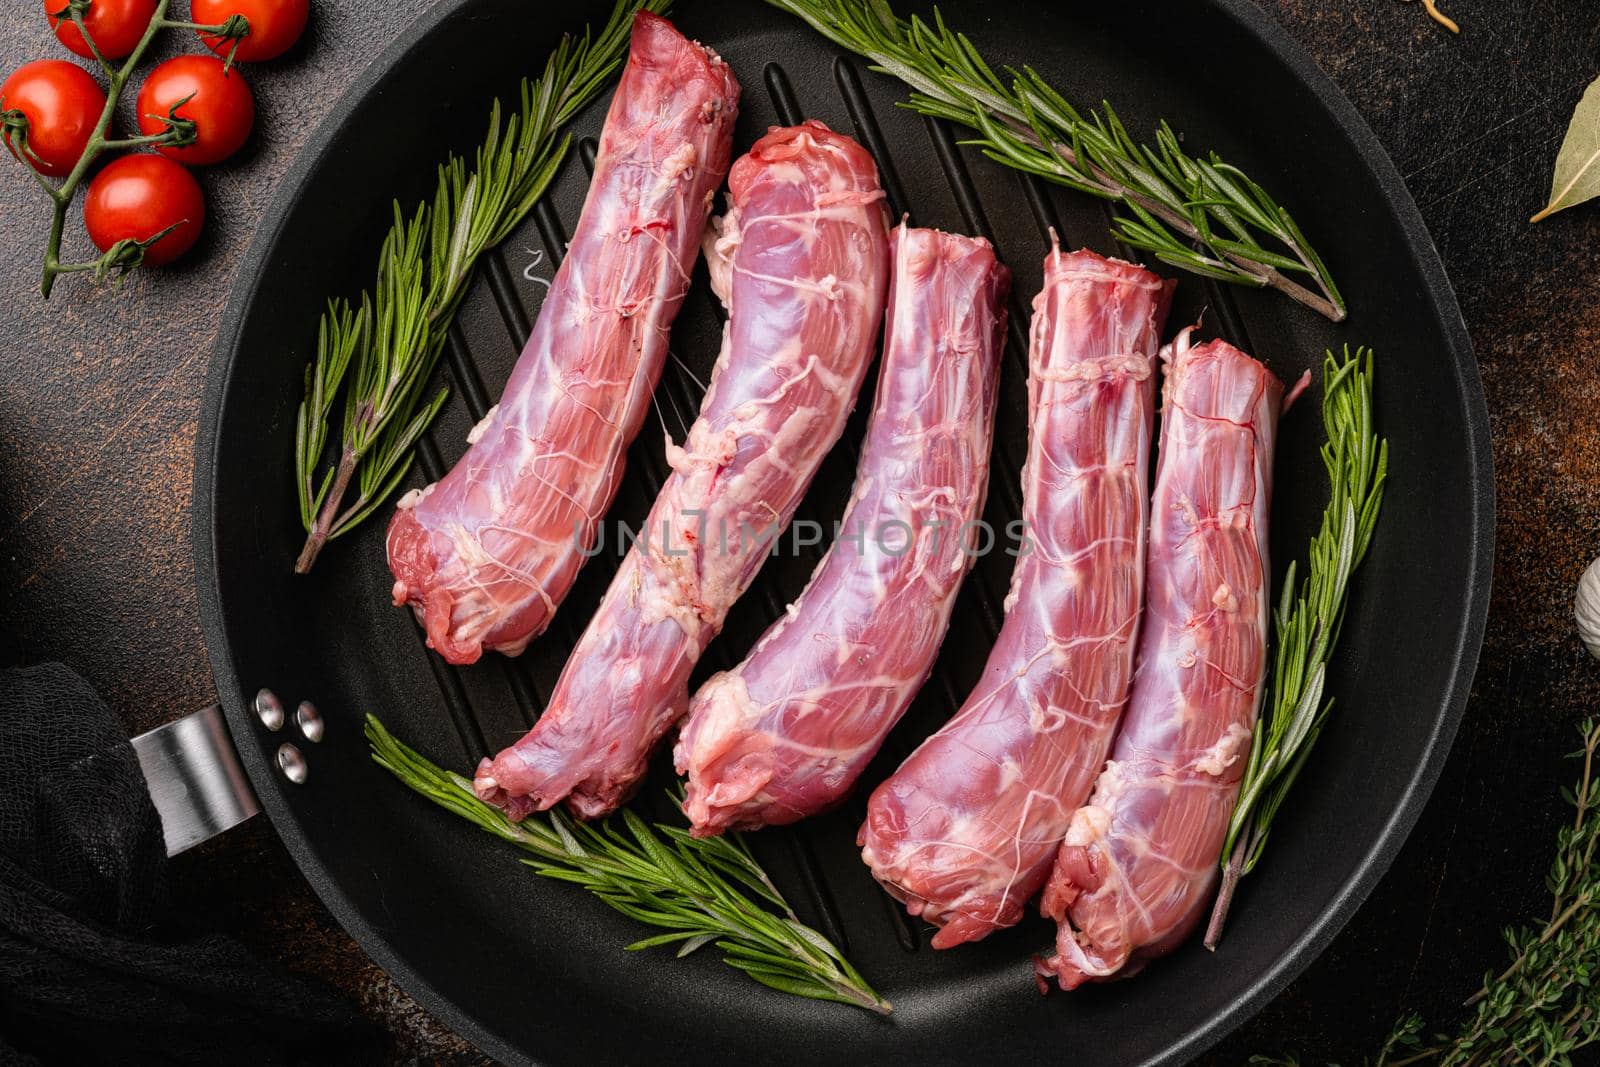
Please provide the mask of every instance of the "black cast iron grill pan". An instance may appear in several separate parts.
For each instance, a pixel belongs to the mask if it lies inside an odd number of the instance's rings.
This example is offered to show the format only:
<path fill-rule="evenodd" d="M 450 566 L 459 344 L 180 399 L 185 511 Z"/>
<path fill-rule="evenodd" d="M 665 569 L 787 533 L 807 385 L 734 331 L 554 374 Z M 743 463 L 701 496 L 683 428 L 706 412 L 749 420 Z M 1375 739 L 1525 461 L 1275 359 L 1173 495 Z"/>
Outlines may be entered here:
<path fill-rule="evenodd" d="M 380 519 L 328 548 L 309 579 L 289 573 L 302 538 L 290 476 L 294 417 L 323 299 L 367 285 L 395 194 L 409 207 L 428 193 L 443 152 L 473 146 L 494 96 L 509 99 L 565 31 L 604 21 L 607 4 L 534 5 L 514 0 L 443 0 L 365 71 L 279 191 L 237 283 L 213 366 L 197 456 L 196 536 L 203 621 L 223 706 L 260 802 L 321 897 L 373 957 L 428 1007 L 499 1059 L 547 1062 L 940 1062 L 1073 1060 L 1104 1065 L 1182 1062 L 1219 1038 L 1309 963 L 1374 884 L 1418 814 L 1454 734 L 1481 641 L 1492 549 L 1492 492 L 1483 397 L 1458 310 L 1421 221 L 1387 157 L 1338 91 L 1268 17 L 1244 0 L 1086 5 L 945 3 L 944 14 L 997 62 L 1030 63 L 1083 104 L 1109 98 L 1137 136 L 1166 116 L 1196 146 L 1215 148 L 1277 193 L 1330 262 L 1353 310 L 1338 328 L 1274 295 L 1181 278 L 1171 328 L 1197 317 L 1290 380 L 1345 340 L 1379 345 L 1379 419 L 1392 447 L 1391 489 L 1330 684 L 1340 708 L 1275 835 L 1270 859 L 1243 889 L 1220 953 L 1189 946 L 1131 981 L 1039 998 L 1027 960 L 1052 932 L 1037 918 L 975 945 L 940 953 L 871 880 L 854 847 L 860 799 L 827 816 L 753 836 L 757 853 L 802 915 L 837 942 L 897 1009 L 891 1019 L 756 988 L 711 954 L 623 953 L 641 930 L 577 889 L 536 879 L 508 849 L 410 794 L 369 761 L 359 722 L 368 710 L 436 761 L 466 771 L 529 728 L 619 560 L 614 542 L 587 566 L 551 629 L 522 656 L 454 668 L 427 651 L 410 614 L 390 607 Z M 999 168 L 959 143 L 961 131 L 894 107 L 905 91 L 787 17 L 751 0 L 678 0 L 673 21 L 726 56 L 745 87 L 736 152 L 771 125 L 819 117 L 873 151 L 896 216 L 990 238 L 1016 277 L 986 518 L 999 529 L 1018 514 L 1026 430 L 1026 326 L 1050 227 L 1068 244 L 1128 256 L 1109 236 L 1106 205 Z M 444 473 L 506 381 L 582 203 L 606 97 L 573 124 L 580 141 L 547 200 L 485 264 L 451 332 L 442 371 L 453 397 L 420 448 L 414 485 Z M 640 522 L 663 477 L 662 428 L 679 438 L 698 407 L 723 324 L 701 268 L 673 332 L 671 359 L 606 528 Z M 996 551 L 973 569 L 934 675 L 863 780 L 863 794 L 961 703 L 998 629 L 1011 558 Z M 1305 550 L 1325 494 L 1314 394 L 1283 420 L 1273 518 L 1275 570 Z M 735 662 L 810 576 L 820 548 L 772 558 L 707 654 L 700 676 Z M 309 772 L 301 785 L 283 776 L 275 754 L 288 735 L 266 729 L 250 707 L 263 687 L 289 706 L 311 699 L 327 725 L 320 744 L 297 739 Z M 848 495 L 867 411 L 858 409 L 797 516 L 832 527 Z M 645 814 L 665 818 L 666 759 L 640 799 Z"/>

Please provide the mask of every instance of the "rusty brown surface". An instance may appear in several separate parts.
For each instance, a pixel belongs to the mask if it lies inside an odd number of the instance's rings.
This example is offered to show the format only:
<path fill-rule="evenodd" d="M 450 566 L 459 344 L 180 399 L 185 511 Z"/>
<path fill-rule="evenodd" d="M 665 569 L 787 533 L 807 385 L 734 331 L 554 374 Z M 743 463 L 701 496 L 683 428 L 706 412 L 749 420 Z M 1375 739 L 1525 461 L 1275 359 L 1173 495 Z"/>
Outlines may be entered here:
<path fill-rule="evenodd" d="M 1450 0 L 1442 6 L 1464 26 L 1454 38 L 1399 0 L 1272 0 L 1267 4 L 1345 90 L 1391 152 L 1426 217 L 1460 296 L 1482 369 L 1494 433 L 1499 547 L 1489 633 L 1471 703 L 1444 776 L 1413 836 L 1373 896 L 1315 966 L 1204 1063 L 1240 1063 L 1249 1052 L 1298 1050 L 1310 1061 L 1360 1062 L 1404 1007 L 1446 1027 L 1477 977 L 1503 960 L 1498 927 L 1539 913 L 1572 724 L 1595 708 L 1600 672 L 1579 647 L 1569 620 L 1572 585 L 1600 546 L 1600 300 L 1600 204 L 1527 225 L 1548 190 L 1550 162 L 1582 86 L 1600 70 L 1600 9 L 1550 0 Z M 6 662 L 61 658 L 87 675 L 135 732 L 212 700 L 214 694 L 196 617 L 189 512 L 194 437 L 213 330 L 242 247 L 286 167 L 347 82 L 425 2 L 350 0 L 316 6 L 312 37 L 282 62 L 252 70 L 261 125 L 244 157 L 207 173 L 214 225 L 189 265 L 97 291 L 70 279 L 48 306 L 33 297 L 37 254 L 47 224 L 35 188 L 14 169 L 0 169 L 0 623 Z M 421 1011 L 337 927 L 300 877 L 268 824 L 261 821 L 178 862 L 179 896 L 264 953 L 328 980 L 395 1033 L 395 1058 L 474 1062 L 476 1053 Z M 57 52 L 33 2 L 0 9 L 0 69 Z"/>
<path fill-rule="evenodd" d="M 0 163 L 0 449 L 0 629 L 5 662 L 65 660 L 92 681 L 135 733 L 215 700 L 197 613 L 190 517 L 194 440 L 215 326 L 244 246 L 283 174 L 348 81 L 421 9 L 426 0 L 373 2 L 316 4 L 308 37 L 285 58 L 247 71 L 257 102 L 257 130 L 241 156 L 204 172 L 210 222 L 196 254 L 171 270 L 137 273 L 118 291 L 65 278 L 48 305 L 37 298 L 37 263 L 49 223 L 41 195 L 7 157 Z M 179 902 L 295 970 L 325 978 L 395 1034 L 395 1058 L 472 1063 L 483 1057 L 420 1010 L 341 930 L 311 893 L 266 820 L 260 819 L 177 861 L 174 882 Z M 63 56 L 34 1 L 0 8 L 0 70 L 8 72 L 27 59 Z M 66 237 L 72 259 L 92 254 L 74 209 Z M 172 30 L 161 43 L 162 54 L 195 50 L 193 41 Z"/>

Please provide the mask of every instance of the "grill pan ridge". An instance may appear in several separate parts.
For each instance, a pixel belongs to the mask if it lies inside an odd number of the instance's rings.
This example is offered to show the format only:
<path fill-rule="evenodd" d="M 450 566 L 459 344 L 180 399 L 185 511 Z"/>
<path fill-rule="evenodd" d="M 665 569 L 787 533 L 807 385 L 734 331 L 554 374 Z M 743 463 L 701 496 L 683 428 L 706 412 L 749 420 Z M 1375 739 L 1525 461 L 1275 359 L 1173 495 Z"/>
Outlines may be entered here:
<path fill-rule="evenodd" d="M 867 792 L 961 704 L 999 627 L 1012 559 L 1000 550 L 980 558 L 964 586 L 935 672 L 850 799 L 836 812 L 750 839 L 801 916 L 839 944 L 898 1009 L 890 1020 L 759 990 L 705 952 L 687 960 L 622 950 L 639 929 L 578 891 L 532 877 L 508 849 L 407 793 L 367 759 L 359 719 L 368 710 L 438 762 L 466 771 L 529 728 L 619 561 L 617 523 L 637 527 L 666 474 L 661 435 L 683 439 L 715 357 L 724 317 L 700 267 L 676 325 L 653 417 L 633 446 L 601 554 L 587 565 L 549 631 L 522 656 L 456 668 L 428 652 L 410 614 L 389 608 L 380 519 L 330 547 L 309 580 L 288 574 L 300 535 L 289 476 L 295 405 L 321 299 L 366 283 L 393 192 L 419 200 L 443 149 L 417 130 L 454 130 L 452 149 L 470 148 L 493 96 L 505 99 L 565 30 L 603 21 L 606 4 L 572 4 L 553 20 L 514 0 L 447 0 L 431 10 L 359 78 L 268 211 L 220 333 L 198 449 L 195 514 L 203 622 L 223 704 L 262 804 L 317 891 L 375 959 L 454 1027 L 506 1062 L 691 1058 L 698 1062 L 1036 1060 L 1065 1049 L 1108 1064 L 1180 1063 L 1222 1036 L 1313 959 L 1374 883 L 1418 814 L 1454 732 L 1481 640 L 1493 531 L 1486 416 L 1466 335 L 1431 244 L 1392 166 L 1346 102 L 1280 29 L 1245 0 L 1085 5 L 943 3 L 945 16 L 998 62 L 1030 62 L 1084 104 L 1109 97 L 1137 136 L 1163 115 L 1276 190 L 1331 261 L 1355 313 L 1337 328 L 1270 295 L 1182 277 L 1168 330 L 1198 318 L 1290 380 L 1345 338 L 1379 344 L 1379 418 L 1396 456 L 1389 501 L 1330 685 L 1342 706 L 1263 867 L 1239 895 L 1229 939 L 1214 957 L 1191 945 L 1133 981 L 1039 999 L 1026 960 L 1052 933 L 1037 916 L 980 944 L 936 954 L 917 923 L 875 886 L 853 847 Z M 963 131 L 895 107 L 905 91 L 787 17 L 754 2 L 679 0 L 673 20 L 727 57 L 744 85 L 736 153 L 769 126 L 815 117 L 856 138 L 876 157 L 894 217 L 989 238 L 1015 274 L 986 518 L 997 531 L 1019 514 L 1026 439 L 1026 323 L 1051 229 L 1069 246 L 1136 258 L 1110 238 L 1108 206 L 996 166 L 959 142 Z M 586 189 L 608 93 L 573 123 L 579 139 L 550 195 L 485 264 L 449 334 L 441 373 L 453 396 L 419 449 L 412 485 L 438 479 L 465 449 L 465 435 L 497 399 L 562 254 Z M 1323 495 L 1314 394 L 1283 422 L 1272 550 L 1279 575 L 1313 530 Z M 826 545 L 794 551 L 785 537 L 708 652 L 694 682 L 735 663 L 805 583 Z M 323 708 L 329 731 L 299 788 L 273 774 L 271 739 L 246 712 L 247 696 L 263 685 Z M 848 496 L 868 412 L 859 405 L 795 518 L 831 529 Z M 668 817 L 670 768 L 661 757 L 638 803 L 646 816 Z M 1194 81 L 1188 43 L 1200 39 L 1235 78 Z M 431 87 L 443 72 L 474 89 L 441 101 Z M 376 157 L 394 190 L 364 188 Z"/>

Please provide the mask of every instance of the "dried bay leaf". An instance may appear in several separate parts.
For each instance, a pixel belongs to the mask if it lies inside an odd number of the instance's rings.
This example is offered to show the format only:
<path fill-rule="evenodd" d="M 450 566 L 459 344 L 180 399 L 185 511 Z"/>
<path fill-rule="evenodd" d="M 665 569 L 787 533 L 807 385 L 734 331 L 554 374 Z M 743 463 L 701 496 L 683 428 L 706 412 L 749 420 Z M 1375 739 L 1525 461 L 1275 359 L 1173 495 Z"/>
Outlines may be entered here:
<path fill-rule="evenodd" d="M 1587 87 L 1572 116 L 1565 138 L 1557 156 L 1549 203 L 1529 221 L 1536 223 L 1556 212 L 1586 201 L 1600 195 L 1600 77 Z"/>

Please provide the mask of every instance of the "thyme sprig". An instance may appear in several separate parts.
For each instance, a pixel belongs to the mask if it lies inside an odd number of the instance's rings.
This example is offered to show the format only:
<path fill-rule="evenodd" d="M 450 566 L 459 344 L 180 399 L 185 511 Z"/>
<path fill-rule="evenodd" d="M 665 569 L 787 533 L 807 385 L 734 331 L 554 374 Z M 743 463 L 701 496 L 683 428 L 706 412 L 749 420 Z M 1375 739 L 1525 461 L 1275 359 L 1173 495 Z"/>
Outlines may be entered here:
<path fill-rule="evenodd" d="M 992 69 L 966 35 L 949 29 L 936 7 L 931 20 L 898 17 L 885 0 L 766 0 L 797 17 L 836 44 L 869 60 L 874 70 L 895 77 L 913 89 L 906 106 L 918 113 L 970 126 L 977 134 L 967 141 L 1001 164 L 1124 206 L 1130 214 L 1116 217 L 1115 232 L 1121 240 L 1183 270 L 1237 284 L 1273 288 L 1336 322 L 1345 318 L 1345 304 L 1328 270 L 1289 214 L 1258 184 L 1214 153 L 1192 157 L 1182 150 L 1178 135 L 1163 121 L 1152 146 L 1135 142 L 1108 102 L 1100 112 L 1074 109 L 1033 67 L 1004 68 L 1004 77 Z"/>
<path fill-rule="evenodd" d="M 515 823 L 476 796 L 470 780 L 438 767 L 391 735 L 377 718 L 368 714 L 365 729 L 374 760 L 418 794 L 530 854 L 523 862 L 542 876 L 583 886 L 611 907 L 637 921 L 667 931 L 626 946 L 631 951 L 676 944 L 679 959 L 710 944 L 723 951 L 725 962 L 762 984 L 793 995 L 848 1004 L 885 1015 L 892 1010 L 831 942 L 799 919 L 737 834 L 693 839 L 684 828 L 657 823 L 653 828 L 630 810 L 599 824 L 581 823 L 555 809 Z"/>
<path fill-rule="evenodd" d="M 1380 511 L 1387 470 L 1388 443 L 1374 432 L 1372 353 L 1363 346 L 1352 355 L 1347 345 L 1340 359 L 1330 352 L 1324 356 L 1322 418 L 1326 439 L 1321 452 L 1331 488 L 1319 531 L 1310 543 L 1305 580 L 1297 581 L 1298 560 L 1289 566 L 1275 615 L 1276 645 L 1273 674 L 1222 853 L 1223 880 L 1205 938 L 1208 948 L 1218 944 L 1237 882 L 1259 863 L 1275 816 L 1295 782 L 1327 720 L 1334 701 L 1324 698 L 1327 664 L 1340 635 L 1352 577 L 1366 553 Z"/>
<path fill-rule="evenodd" d="M 1401 1017 L 1376 1057 L 1365 1061 L 1368 1067 L 1407 1067 L 1425 1063 L 1448 1067 L 1496 1067 L 1505 1063 L 1570 1067 L 1578 1051 L 1600 1044 L 1600 987 L 1593 982 L 1600 955 L 1600 782 L 1595 761 L 1600 750 L 1600 719 L 1590 719 L 1579 727 L 1583 745 L 1569 756 L 1582 762 L 1576 786 L 1561 790 L 1574 815 L 1558 830 L 1555 857 L 1546 882 L 1553 899 L 1547 920 L 1504 930 L 1511 957 L 1510 965 L 1498 975 L 1491 973 L 1465 1005 L 1476 1009 L 1454 1035 L 1440 1034 L 1424 1038 L 1425 1020 L 1415 1012 Z M 1297 1057 L 1256 1055 L 1249 1061 L 1259 1067 L 1299 1067 Z"/>
<path fill-rule="evenodd" d="M 429 382 L 442 354 L 449 328 L 482 253 L 505 239 L 544 194 L 568 153 L 572 136 L 562 128 L 599 93 L 625 59 L 633 15 L 640 10 L 664 13 L 671 0 L 618 0 L 599 35 L 564 36 L 538 79 L 522 83 L 520 108 L 503 123 L 499 101 L 492 108 L 487 133 L 472 162 L 454 154 L 439 169 L 436 193 L 408 216 L 396 201 L 392 226 L 381 247 L 375 285 L 356 302 L 331 301 L 319 325 L 318 352 L 306 369 L 305 394 L 296 421 L 295 482 L 306 539 L 294 569 L 307 574 L 326 542 L 348 532 L 372 514 L 392 494 L 410 470 L 415 443 L 446 402 L 448 390 L 429 391 Z M 351 367 L 355 372 L 346 396 L 341 438 L 336 452 L 325 465 L 323 456 L 333 404 Z"/>

